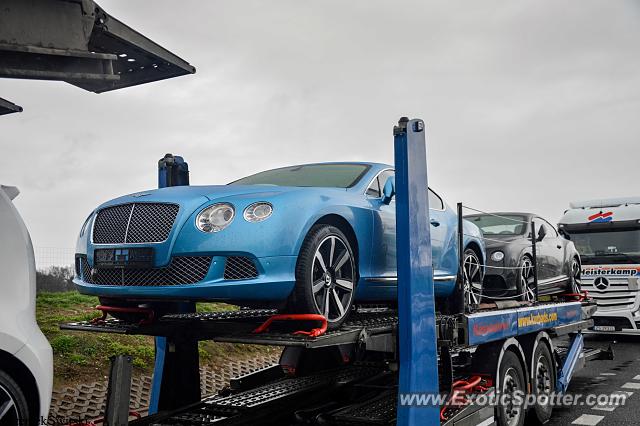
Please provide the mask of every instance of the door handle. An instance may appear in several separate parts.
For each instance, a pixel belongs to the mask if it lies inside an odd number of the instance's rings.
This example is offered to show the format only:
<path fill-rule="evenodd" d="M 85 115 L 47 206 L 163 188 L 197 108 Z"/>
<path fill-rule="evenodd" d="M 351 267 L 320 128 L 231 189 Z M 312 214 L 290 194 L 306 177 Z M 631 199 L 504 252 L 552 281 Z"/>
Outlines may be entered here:
<path fill-rule="evenodd" d="M 557 248 L 560 249 L 562 248 L 562 245 L 557 245 Z"/>
<path fill-rule="evenodd" d="M 431 219 L 430 221 L 431 225 L 435 226 L 433 227 L 438 227 L 440 224 L 440 222 L 434 219 Z"/>

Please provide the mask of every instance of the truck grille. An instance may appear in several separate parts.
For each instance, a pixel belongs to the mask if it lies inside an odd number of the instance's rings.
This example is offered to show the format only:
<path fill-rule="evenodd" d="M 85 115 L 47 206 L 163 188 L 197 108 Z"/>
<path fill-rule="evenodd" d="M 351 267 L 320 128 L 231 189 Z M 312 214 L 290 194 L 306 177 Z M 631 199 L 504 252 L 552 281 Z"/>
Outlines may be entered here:
<path fill-rule="evenodd" d="M 250 258 L 242 256 L 231 256 L 226 259 L 224 271 L 224 280 L 235 280 L 256 278 L 258 275 L 257 269 L 254 263 Z"/>
<path fill-rule="evenodd" d="M 205 279 L 212 261 L 212 256 L 182 256 L 173 258 L 169 266 L 160 268 L 101 268 L 92 270 L 85 257 L 80 257 L 82 280 L 90 284 L 125 286 L 166 286 L 190 284 L 195 284 Z"/>
<path fill-rule="evenodd" d="M 627 279 L 618 279 L 606 277 L 609 281 L 609 287 L 602 291 L 597 289 L 593 284 L 593 280 L 586 281 L 583 278 L 582 289 L 588 291 L 590 297 L 594 299 L 598 306 L 598 312 L 629 310 L 633 310 L 636 303 L 636 297 L 638 294 L 638 290 L 630 290 Z"/>
<path fill-rule="evenodd" d="M 167 239 L 175 221 L 179 208 L 177 204 L 159 203 L 129 203 L 101 209 L 98 213 L 93 226 L 93 242 L 97 244 L 149 243 L 163 242 Z"/>

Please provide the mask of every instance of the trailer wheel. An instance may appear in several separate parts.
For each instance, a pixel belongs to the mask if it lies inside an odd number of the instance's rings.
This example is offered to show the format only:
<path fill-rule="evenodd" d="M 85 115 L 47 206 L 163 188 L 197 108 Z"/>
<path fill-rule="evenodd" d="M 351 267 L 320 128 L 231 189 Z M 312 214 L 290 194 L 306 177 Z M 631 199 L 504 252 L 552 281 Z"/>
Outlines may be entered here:
<path fill-rule="evenodd" d="M 496 407 L 496 415 L 499 426 L 523 426 L 525 418 L 525 411 L 524 400 L 526 393 L 526 383 L 522 365 L 517 356 L 511 351 L 505 351 L 497 371 L 499 371 L 498 395 L 500 399 Z"/>
<path fill-rule="evenodd" d="M 556 377 L 553 359 L 548 347 L 545 343 L 540 342 L 537 347 L 533 355 L 532 385 L 532 391 L 537 400 L 531 413 L 533 417 L 534 414 L 540 424 L 545 424 L 550 420 L 553 408 L 552 401 L 552 396 L 555 391 L 555 383 Z"/>

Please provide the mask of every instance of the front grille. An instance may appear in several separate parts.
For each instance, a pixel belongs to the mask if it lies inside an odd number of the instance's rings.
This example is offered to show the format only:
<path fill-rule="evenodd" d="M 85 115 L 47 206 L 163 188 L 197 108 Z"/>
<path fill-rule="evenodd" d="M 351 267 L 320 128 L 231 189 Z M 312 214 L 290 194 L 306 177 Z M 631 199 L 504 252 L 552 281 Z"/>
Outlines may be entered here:
<path fill-rule="evenodd" d="M 95 220 L 93 228 L 93 242 L 97 244 L 148 243 L 162 242 L 167 239 L 175 221 L 179 208 L 177 204 L 159 203 L 129 203 L 105 208 L 99 211 Z"/>
<path fill-rule="evenodd" d="M 638 294 L 638 290 L 633 290 L 629 288 L 628 280 L 624 279 L 608 278 L 610 283 L 608 288 L 604 290 L 600 290 L 595 287 L 592 280 L 583 280 L 581 288 L 589 292 L 589 296 L 593 298 L 597 303 L 599 312 L 626 310 L 630 310 L 634 308 Z"/>
<path fill-rule="evenodd" d="M 92 269 L 85 258 L 81 258 L 82 280 L 90 284 L 105 285 L 140 286 L 164 286 L 192 284 L 202 281 L 206 277 L 212 260 L 211 256 L 182 256 L 173 258 L 169 266 L 160 268 L 108 268 Z"/>
<path fill-rule="evenodd" d="M 256 278 L 258 275 L 257 269 L 254 263 L 250 258 L 242 256 L 231 256 L 226 259 L 224 271 L 224 279 L 229 280 L 235 280 Z"/>

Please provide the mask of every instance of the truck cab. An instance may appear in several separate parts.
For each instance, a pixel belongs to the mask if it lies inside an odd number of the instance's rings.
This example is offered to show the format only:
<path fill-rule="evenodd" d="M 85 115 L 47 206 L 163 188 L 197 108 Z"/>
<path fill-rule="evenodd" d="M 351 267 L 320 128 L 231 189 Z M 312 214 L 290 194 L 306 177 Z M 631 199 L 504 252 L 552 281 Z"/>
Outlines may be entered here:
<path fill-rule="evenodd" d="M 559 231 L 568 238 L 573 241 L 581 257 L 582 263 L 582 286 L 597 303 L 598 308 L 594 318 L 595 322 L 594 330 L 604 332 L 640 332 L 640 197 L 621 198 L 594 200 L 570 203 L 570 208 L 566 210 L 558 225 Z"/>

